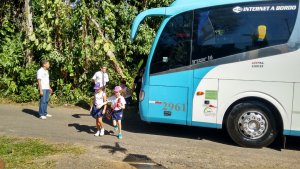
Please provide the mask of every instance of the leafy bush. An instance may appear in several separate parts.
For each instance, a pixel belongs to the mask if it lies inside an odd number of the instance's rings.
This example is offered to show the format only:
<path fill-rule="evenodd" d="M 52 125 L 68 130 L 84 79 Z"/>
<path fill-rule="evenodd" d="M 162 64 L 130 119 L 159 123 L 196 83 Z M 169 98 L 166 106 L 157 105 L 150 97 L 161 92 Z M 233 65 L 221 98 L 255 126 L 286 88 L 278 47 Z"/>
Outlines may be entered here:
<path fill-rule="evenodd" d="M 111 90 L 120 83 L 122 76 L 116 72 L 113 61 L 117 62 L 122 70 L 129 87 L 131 87 L 135 76 L 144 58 L 140 56 L 148 54 L 156 31 L 162 19 L 147 20 L 141 25 L 135 43 L 130 43 L 130 27 L 136 15 L 143 10 L 154 7 L 166 6 L 174 0 L 164 0 L 142 1 L 135 0 L 127 1 L 120 1 L 108 0 L 102 1 L 96 0 L 64 1 L 48 1 L 34 0 L 31 5 L 33 13 L 33 33 L 26 33 L 27 28 L 24 19 L 28 12 L 23 12 L 24 2 L 16 1 L 0 1 L 0 96 L 12 98 L 16 102 L 28 102 L 38 100 L 38 92 L 36 86 L 36 72 L 39 67 L 39 62 L 43 59 L 49 60 L 51 65 L 50 72 L 51 87 L 55 90 L 51 98 L 51 102 L 56 103 L 76 103 L 83 100 L 89 101 L 93 91 L 91 88 L 91 79 L 94 73 L 99 70 L 101 65 L 107 65 L 110 81 L 108 84 L 108 95 L 112 95 Z M 114 60 L 107 56 L 108 51 L 114 52 L 116 58 Z"/>
<path fill-rule="evenodd" d="M 26 85 L 25 87 L 21 86 L 19 90 L 20 91 L 16 98 L 15 97 L 15 101 L 21 103 L 26 102 L 37 101 L 39 98 L 38 90 L 36 86 L 34 86 Z"/>

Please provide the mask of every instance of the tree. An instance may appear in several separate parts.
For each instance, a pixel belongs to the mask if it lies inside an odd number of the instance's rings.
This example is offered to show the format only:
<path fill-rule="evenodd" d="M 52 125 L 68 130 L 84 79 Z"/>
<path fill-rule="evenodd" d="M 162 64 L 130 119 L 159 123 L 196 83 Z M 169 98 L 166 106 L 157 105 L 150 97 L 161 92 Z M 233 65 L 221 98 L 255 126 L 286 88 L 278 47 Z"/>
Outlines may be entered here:
<path fill-rule="evenodd" d="M 24 6 L 24 29 L 26 33 L 26 38 L 32 41 L 36 40 L 35 39 L 35 36 L 33 31 L 32 16 L 32 12 L 31 7 L 32 3 L 31 0 L 23 0 L 25 1 Z M 31 63 L 33 58 L 33 54 L 31 50 L 32 49 L 26 49 L 25 55 L 27 63 Z"/>
<path fill-rule="evenodd" d="M 141 26 L 135 42 L 130 43 L 130 28 L 133 21 L 137 14 L 146 9 L 154 7 L 166 6 L 170 4 L 172 0 L 146 0 L 142 1 L 136 0 L 26 0 L 6 0 L 0 2 L 0 77 L 0 92 L 18 101 L 23 102 L 29 101 L 37 99 L 35 93 L 35 74 L 39 61 L 43 59 L 48 59 L 51 63 L 51 81 L 56 93 L 52 97 L 52 101 L 61 102 L 76 102 L 80 100 L 86 100 L 91 92 L 90 84 L 92 75 L 104 64 L 109 67 L 110 80 L 108 90 L 118 83 L 122 77 L 127 80 L 129 84 L 133 82 L 134 75 L 138 70 L 138 66 L 143 58 L 139 56 L 148 54 L 157 29 L 162 19 L 151 19 L 145 21 Z"/>

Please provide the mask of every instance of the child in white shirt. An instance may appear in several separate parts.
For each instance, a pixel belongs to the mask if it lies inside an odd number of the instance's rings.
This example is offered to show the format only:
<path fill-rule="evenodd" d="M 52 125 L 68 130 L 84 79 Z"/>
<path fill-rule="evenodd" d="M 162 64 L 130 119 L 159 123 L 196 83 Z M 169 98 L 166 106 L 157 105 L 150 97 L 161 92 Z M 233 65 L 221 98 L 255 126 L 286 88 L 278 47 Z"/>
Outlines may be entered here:
<path fill-rule="evenodd" d="M 121 94 L 121 92 L 122 88 L 120 86 L 116 86 L 114 89 L 114 93 L 115 95 L 108 98 L 109 102 L 111 102 L 112 114 L 113 124 L 115 131 L 119 131 L 118 135 L 118 139 L 122 139 L 123 138 L 122 133 L 122 128 L 121 121 L 123 117 L 123 109 L 125 109 L 125 106 L 126 102 L 124 98 Z"/>
<path fill-rule="evenodd" d="M 96 83 L 94 87 L 95 91 L 93 102 L 93 104 L 90 111 L 91 112 L 91 116 L 96 119 L 97 132 L 93 135 L 98 136 L 103 136 L 105 131 L 104 129 L 104 125 L 102 119 L 106 111 L 106 106 L 107 108 L 106 101 L 106 95 L 104 91 L 103 92 L 103 87 L 100 87 L 100 83 Z"/>

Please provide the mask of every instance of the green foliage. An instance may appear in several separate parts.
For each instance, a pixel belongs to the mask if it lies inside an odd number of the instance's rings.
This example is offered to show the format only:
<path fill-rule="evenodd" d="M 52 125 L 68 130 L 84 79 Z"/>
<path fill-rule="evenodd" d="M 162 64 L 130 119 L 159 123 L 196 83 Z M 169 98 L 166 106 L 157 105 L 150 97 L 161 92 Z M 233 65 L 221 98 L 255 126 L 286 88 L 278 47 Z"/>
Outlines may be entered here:
<path fill-rule="evenodd" d="M 46 163 L 40 164 L 32 161 L 36 160 L 49 155 L 68 153 L 79 155 L 85 151 L 81 148 L 77 148 L 69 145 L 55 145 L 47 144 L 37 139 L 20 139 L 8 137 L 0 137 L 0 159 L 4 160 L 6 164 L 6 168 L 55 168 L 54 164 L 50 160 Z"/>
<path fill-rule="evenodd" d="M 140 65 L 144 62 L 141 56 L 148 55 L 157 29 L 162 19 L 148 19 L 141 25 L 135 43 L 130 43 L 130 28 L 133 21 L 137 14 L 146 9 L 156 7 L 167 6 L 174 0 L 158 0 L 144 1 L 132 0 L 128 1 L 104 0 L 82 0 L 78 1 L 72 0 L 68 1 L 60 0 L 31 0 L 33 15 L 33 32 L 28 37 L 25 32 L 24 17 L 25 13 L 22 13 L 24 5 L 24 1 L 0 1 L 0 95 L 13 98 L 16 102 L 26 102 L 38 100 L 38 94 L 36 86 L 36 72 L 39 68 L 38 63 L 43 59 L 48 59 L 51 65 L 50 72 L 51 87 L 55 90 L 51 98 L 51 102 L 56 103 L 75 103 L 82 100 L 88 100 L 92 93 L 91 84 L 91 79 L 94 73 L 99 70 L 101 65 L 107 65 L 110 79 L 108 86 L 108 94 L 115 85 L 120 84 L 121 76 L 116 72 L 111 60 L 105 55 L 109 51 L 113 51 L 130 88 Z M 32 51 L 33 55 L 33 61 L 28 63 L 26 57 L 27 51 Z"/>
<path fill-rule="evenodd" d="M 20 92 L 18 93 L 18 97 L 16 97 L 15 101 L 18 102 L 22 103 L 23 102 L 29 102 L 33 101 L 38 100 L 39 96 L 38 95 L 38 90 L 36 86 L 34 86 L 26 85 L 25 87 L 21 86 L 19 89 Z"/>

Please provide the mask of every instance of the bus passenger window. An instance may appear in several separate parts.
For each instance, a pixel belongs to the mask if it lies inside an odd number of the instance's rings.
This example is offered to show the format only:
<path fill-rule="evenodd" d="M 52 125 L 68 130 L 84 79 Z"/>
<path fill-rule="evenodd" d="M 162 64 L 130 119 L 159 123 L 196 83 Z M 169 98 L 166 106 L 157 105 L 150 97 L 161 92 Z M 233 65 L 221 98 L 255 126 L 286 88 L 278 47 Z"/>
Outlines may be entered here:
<path fill-rule="evenodd" d="M 178 67 L 188 66 L 190 63 L 190 50 L 192 34 L 192 24 L 193 12 L 185 12 L 174 17 L 170 19 L 166 26 L 161 34 L 158 42 L 151 62 L 150 73 L 152 74 L 170 70 L 171 69 L 180 68 Z"/>
<path fill-rule="evenodd" d="M 297 15 L 297 8 L 292 8 L 288 10 L 239 11 L 233 10 L 236 8 L 236 4 L 232 5 L 220 6 L 207 9 L 197 9 L 194 13 L 193 38 L 192 51 L 192 65 L 201 64 L 212 60 L 224 58 L 233 55 L 263 48 L 267 48 L 258 52 L 257 57 L 264 57 L 279 53 L 281 53 L 270 48 L 270 47 L 287 43 L 290 37 L 294 27 Z M 248 9 L 256 7 L 273 6 L 282 5 L 282 2 L 270 1 L 258 4 L 254 2 L 244 3 L 240 5 L 240 8 Z M 296 1 L 288 0 L 283 2 L 287 6 L 298 6 Z M 217 63 L 228 63 L 229 59 L 222 59 Z M 236 60 L 229 60 L 232 62 L 239 61 L 238 57 Z"/>

